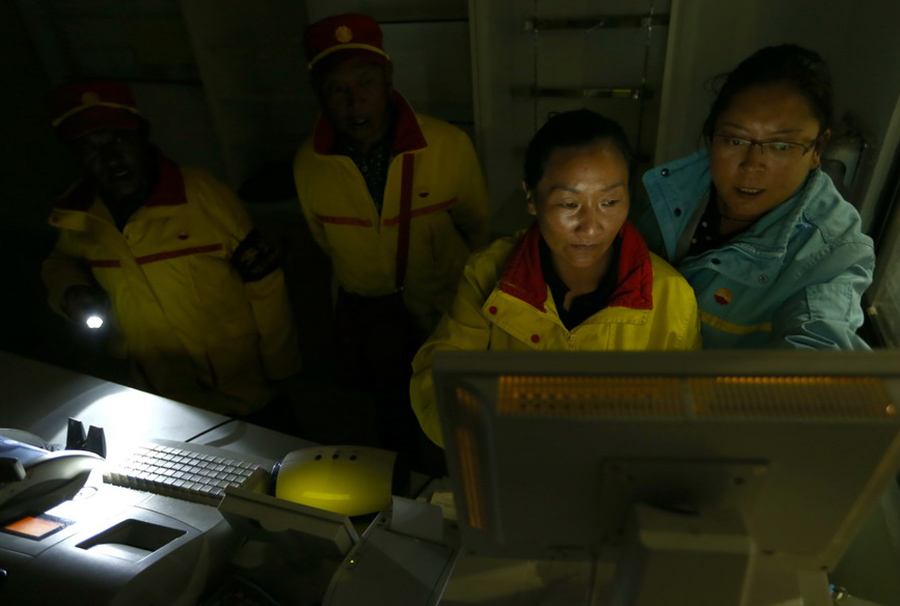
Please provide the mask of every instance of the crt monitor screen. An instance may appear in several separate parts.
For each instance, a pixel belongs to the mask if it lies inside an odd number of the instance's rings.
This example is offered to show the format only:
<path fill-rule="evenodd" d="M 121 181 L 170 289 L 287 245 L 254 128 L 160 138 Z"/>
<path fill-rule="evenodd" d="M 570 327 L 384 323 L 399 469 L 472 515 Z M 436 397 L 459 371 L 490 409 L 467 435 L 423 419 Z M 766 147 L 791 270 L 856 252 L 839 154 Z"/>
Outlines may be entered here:
<path fill-rule="evenodd" d="M 615 553 L 629 509 L 638 502 L 666 509 L 695 513 L 729 510 L 738 513 L 762 560 L 784 570 L 831 570 L 900 464 L 900 355 L 894 352 L 853 352 L 707 351 L 686 353 L 440 352 L 435 359 L 434 382 L 464 549 L 474 554 L 549 559 L 597 559 Z"/>

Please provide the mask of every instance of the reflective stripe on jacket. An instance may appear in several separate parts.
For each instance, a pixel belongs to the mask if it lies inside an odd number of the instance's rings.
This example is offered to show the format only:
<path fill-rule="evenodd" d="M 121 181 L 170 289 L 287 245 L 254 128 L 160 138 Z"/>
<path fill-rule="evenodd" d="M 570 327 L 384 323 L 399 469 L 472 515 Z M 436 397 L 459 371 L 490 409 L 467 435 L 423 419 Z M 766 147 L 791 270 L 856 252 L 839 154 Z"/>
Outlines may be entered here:
<path fill-rule="evenodd" d="M 137 363 L 150 389 L 171 398 L 227 414 L 246 414 L 263 406 L 274 393 L 267 379 L 285 378 L 298 370 L 300 363 L 292 315 L 281 269 L 245 284 L 230 261 L 232 253 L 253 228 L 248 215 L 231 191 L 203 171 L 182 168 L 161 157 L 159 183 L 147 202 L 132 215 L 120 233 L 104 203 L 86 183 L 77 184 L 53 209 L 49 223 L 61 230 L 56 246 L 41 269 L 51 305 L 60 312 L 65 291 L 73 285 L 91 283 L 92 277 L 106 291 L 112 304 L 113 324 L 127 351 L 126 355 Z"/>
<path fill-rule="evenodd" d="M 708 196 L 711 185 L 708 154 L 704 150 L 648 172 L 642 177 L 652 205 L 634 219 L 651 249 L 669 259 L 687 279 L 697 293 L 705 348 L 773 347 L 863 349 L 869 348 L 855 332 L 863 323 L 861 296 L 872 281 L 875 259 L 873 241 L 861 231 L 859 213 L 840 196 L 829 176 L 819 169 L 813 170 L 802 186 L 792 197 L 721 247 L 679 260 L 674 257 L 691 219 Z"/>
<path fill-rule="evenodd" d="M 349 292 L 365 296 L 386 295 L 396 290 L 396 259 L 403 155 L 414 155 L 413 167 L 411 225 L 404 301 L 426 330 L 430 331 L 451 302 L 468 254 L 487 242 L 489 205 L 486 187 L 471 141 L 461 130 L 443 121 L 414 113 L 405 100 L 396 92 L 391 101 L 397 115 L 393 146 L 393 156 L 388 173 L 381 215 L 377 210 L 360 171 L 349 157 L 331 153 L 336 135 L 330 122 L 323 116 L 317 125 L 314 136 L 303 144 L 295 158 L 294 173 L 299 200 L 314 238 L 331 258 L 334 274 L 339 285 Z"/>
<path fill-rule="evenodd" d="M 635 229 L 626 222 L 621 231 L 622 243 L 618 269 L 618 283 L 607 306 L 570 331 L 563 325 L 541 270 L 538 244 L 541 236 L 536 223 L 521 236 L 497 240 L 486 250 L 471 256 L 452 307 L 414 359 L 411 387 L 411 402 L 424 432 L 438 445 L 443 445 L 432 380 L 433 353 L 442 350 L 562 351 L 657 350 L 693 350 L 701 347 L 696 301 L 690 286 L 670 265 L 650 252 Z"/>

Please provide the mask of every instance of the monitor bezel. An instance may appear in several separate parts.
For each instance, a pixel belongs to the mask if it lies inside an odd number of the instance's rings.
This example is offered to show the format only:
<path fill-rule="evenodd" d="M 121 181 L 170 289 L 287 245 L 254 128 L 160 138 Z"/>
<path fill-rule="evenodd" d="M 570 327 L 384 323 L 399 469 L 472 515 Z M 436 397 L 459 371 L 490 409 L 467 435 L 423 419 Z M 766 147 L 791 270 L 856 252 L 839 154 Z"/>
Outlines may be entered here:
<path fill-rule="evenodd" d="M 894 403 L 900 402 L 900 352 L 886 351 L 857 352 L 787 351 L 756 351 L 638 352 L 439 352 L 435 355 L 434 378 L 438 410 L 442 425 L 450 479 L 456 498 L 463 546 L 469 553 L 492 556 L 556 559 L 615 557 L 616 545 L 585 549 L 539 549 L 536 553 L 517 545 L 511 546 L 474 528 L 468 523 L 469 509 L 461 478 L 460 448 L 452 427 L 460 421 L 461 407 L 455 395 L 458 386 L 467 385 L 483 392 L 497 376 L 508 374 L 524 375 L 635 377 L 649 376 L 672 377 L 763 376 L 784 377 L 805 376 L 878 377 L 888 380 L 890 397 Z M 879 420 L 856 420 L 857 433 L 880 423 L 882 428 L 878 447 L 882 452 L 870 475 L 860 484 L 859 493 L 831 538 L 815 553 L 768 553 L 763 564 L 779 569 L 804 570 L 829 570 L 834 567 L 851 539 L 900 466 L 900 422 L 895 413 Z M 489 405 L 481 413 L 488 431 L 497 431 L 498 424 L 503 422 Z M 479 461 L 487 473 L 498 464 L 496 453 L 487 448 Z M 848 421 L 834 421 L 837 432 L 819 434 L 832 439 L 840 435 L 839 426 Z M 751 465 L 753 461 L 734 461 Z M 751 483 L 749 489 L 760 490 Z M 487 440 L 482 434 L 476 440 Z"/>

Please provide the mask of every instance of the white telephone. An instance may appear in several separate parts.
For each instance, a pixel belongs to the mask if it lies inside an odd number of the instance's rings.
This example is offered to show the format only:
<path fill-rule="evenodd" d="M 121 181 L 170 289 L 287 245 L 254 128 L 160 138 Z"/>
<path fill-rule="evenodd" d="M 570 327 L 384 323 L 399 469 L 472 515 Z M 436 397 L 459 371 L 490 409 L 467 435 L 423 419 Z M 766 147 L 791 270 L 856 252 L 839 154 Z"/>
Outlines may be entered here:
<path fill-rule="evenodd" d="M 40 513 L 74 496 L 86 481 L 92 469 L 104 459 L 92 452 L 71 450 L 49 451 L 46 444 L 36 436 L 18 430 L 0 429 L 0 523 L 31 513 Z"/>

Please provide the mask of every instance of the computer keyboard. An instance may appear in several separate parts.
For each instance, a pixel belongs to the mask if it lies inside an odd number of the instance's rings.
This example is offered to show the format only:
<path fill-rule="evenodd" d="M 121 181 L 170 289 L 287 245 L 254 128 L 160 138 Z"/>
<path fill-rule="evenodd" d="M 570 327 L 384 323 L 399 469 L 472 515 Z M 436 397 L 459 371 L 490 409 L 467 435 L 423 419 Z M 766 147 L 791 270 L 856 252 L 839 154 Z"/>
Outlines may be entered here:
<path fill-rule="evenodd" d="M 217 506 L 225 495 L 225 488 L 232 487 L 251 489 L 267 479 L 269 474 L 262 464 L 236 459 L 227 451 L 211 446 L 164 440 L 140 445 L 124 459 L 109 461 L 103 477 L 105 483 L 172 497 L 188 501 Z"/>

